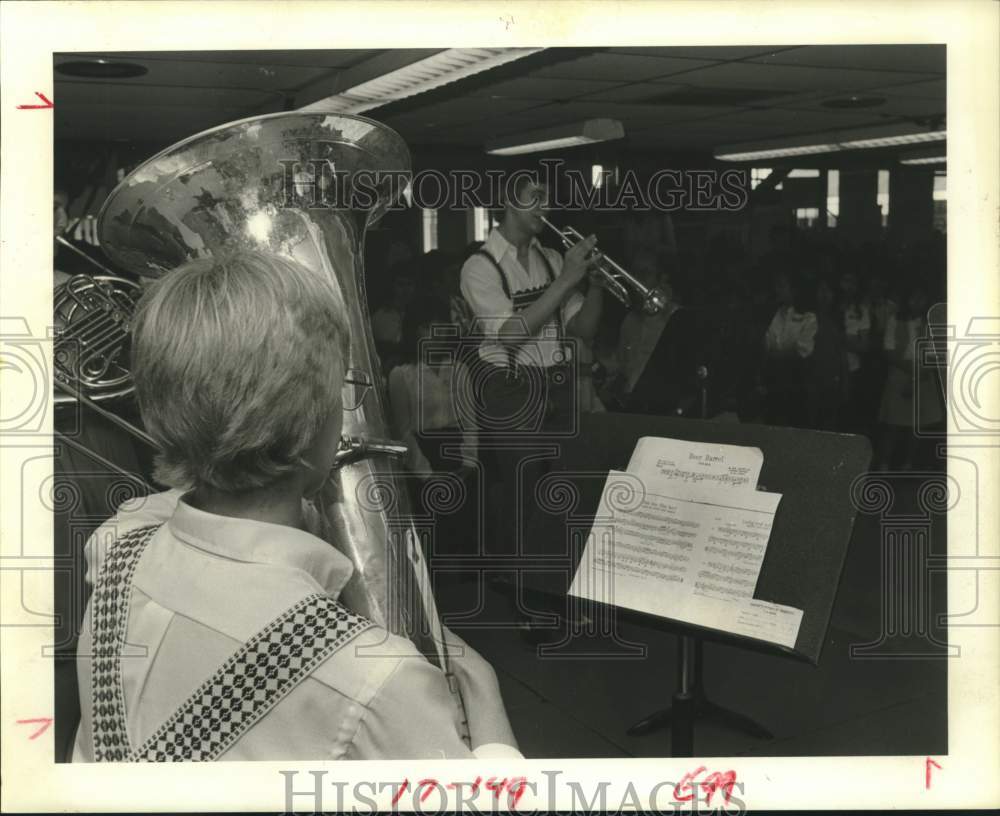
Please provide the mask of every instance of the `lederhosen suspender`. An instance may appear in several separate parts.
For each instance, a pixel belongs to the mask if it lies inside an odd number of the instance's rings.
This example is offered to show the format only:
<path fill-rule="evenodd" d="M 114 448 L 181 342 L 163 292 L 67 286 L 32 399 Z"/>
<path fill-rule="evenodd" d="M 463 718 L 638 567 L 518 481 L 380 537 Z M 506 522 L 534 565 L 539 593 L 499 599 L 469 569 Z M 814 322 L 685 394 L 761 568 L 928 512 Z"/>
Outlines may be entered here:
<path fill-rule="evenodd" d="M 212 677 L 203 683 L 150 738 L 133 751 L 127 734 L 121 663 L 126 638 L 132 581 L 140 556 L 160 525 L 130 531 L 111 545 L 95 587 L 92 604 L 93 628 L 93 744 L 95 761 L 201 761 L 217 759 L 324 661 L 373 623 L 353 613 L 328 596 L 316 594 L 303 598 L 237 650 Z"/>
<path fill-rule="evenodd" d="M 533 303 L 547 287 L 537 287 L 513 293 L 506 273 L 499 262 L 486 249 L 480 249 L 475 254 L 486 258 L 497 270 L 505 296 L 512 302 L 515 313 L 522 311 Z M 530 249 L 535 249 L 541 258 L 545 267 L 549 286 L 555 281 L 554 271 L 545 253 L 532 244 Z M 516 349 L 508 347 L 508 371 L 512 373 L 516 372 Z M 559 341 L 563 342 L 564 334 L 561 311 L 561 306 L 555 312 Z"/>

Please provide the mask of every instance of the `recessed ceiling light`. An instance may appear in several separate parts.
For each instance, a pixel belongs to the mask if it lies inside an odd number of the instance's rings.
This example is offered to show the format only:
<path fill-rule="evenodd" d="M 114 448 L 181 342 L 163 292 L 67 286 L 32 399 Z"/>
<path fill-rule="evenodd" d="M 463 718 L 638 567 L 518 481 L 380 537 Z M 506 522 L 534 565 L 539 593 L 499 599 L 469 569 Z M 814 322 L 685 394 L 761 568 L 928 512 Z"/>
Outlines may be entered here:
<path fill-rule="evenodd" d="M 835 98 L 826 100 L 821 103 L 824 107 L 839 109 L 855 109 L 875 107 L 883 105 L 886 101 L 884 97 L 876 96 L 851 95 L 851 96 Z"/>
<path fill-rule="evenodd" d="M 78 60 L 61 63 L 55 66 L 55 72 L 66 76 L 90 78 L 132 78 L 142 76 L 148 73 L 148 68 L 140 64 L 101 58 Z"/>

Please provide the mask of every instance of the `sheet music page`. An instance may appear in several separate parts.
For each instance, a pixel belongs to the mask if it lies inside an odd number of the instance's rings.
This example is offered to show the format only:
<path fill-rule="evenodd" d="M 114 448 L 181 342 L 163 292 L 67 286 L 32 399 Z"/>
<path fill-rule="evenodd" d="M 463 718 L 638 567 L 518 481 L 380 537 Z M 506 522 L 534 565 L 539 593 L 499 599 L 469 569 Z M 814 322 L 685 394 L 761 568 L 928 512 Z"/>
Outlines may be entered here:
<path fill-rule="evenodd" d="M 681 481 L 643 479 L 632 473 L 610 471 L 588 543 L 569 591 L 574 596 L 785 644 L 790 637 L 793 646 L 800 617 L 773 614 L 753 594 L 781 495 L 753 490 L 698 486 Z"/>
<path fill-rule="evenodd" d="M 672 480 L 694 485 L 755 489 L 763 462 L 763 452 L 756 447 L 701 443 L 668 438 L 644 437 L 638 441 L 626 471 L 647 480 Z"/>

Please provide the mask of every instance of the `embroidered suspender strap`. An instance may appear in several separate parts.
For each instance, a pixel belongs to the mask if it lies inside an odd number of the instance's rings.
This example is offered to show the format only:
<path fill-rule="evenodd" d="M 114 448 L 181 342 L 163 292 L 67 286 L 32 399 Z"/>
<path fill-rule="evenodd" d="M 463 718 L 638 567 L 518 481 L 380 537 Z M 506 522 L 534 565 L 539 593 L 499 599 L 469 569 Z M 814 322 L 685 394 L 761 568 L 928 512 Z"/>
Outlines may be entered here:
<path fill-rule="evenodd" d="M 161 525 L 153 525 L 136 529 L 121 536 L 108 547 L 91 600 L 93 645 L 92 668 L 92 724 L 94 761 L 123 761 L 128 758 L 130 748 L 127 734 L 121 668 L 121 658 L 125 649 L 130 594 L 134 572 L 145 547 Z"/>
<path fill-rule="evenodd" d="M 536 247 L 538 253 L 541 257 L 547 273 L 550 286 L 555 280 L 555 276 L 554 271 L 548 258 L 541 249 Z M 557 329 L 560 342 L 562 342 L 565 336 L 564 328 L 562 320 L 562 307 L 556 308 L 555 316 L 557 323 Z M 565 355 L 565 348 L 563 348 L 564 353 Z"/>
<path fill-rule="evenodd" d="M 215 675 L 200 686 L 188 699 L 130 758 L 134 761 L 204 761 L 217 759 L 324 661 L 374 623 L 353 613 L 330 597 L 316 594 L 304 598 L 271 623 L 228 659 Z"/>
<path fill-rule="evenodd" d="M 484 257 L 493 265 L 497 272 L 506 298 L 513 303 L 513 297 L 511 288 L 506 274 L 499 262 L 487 250 L 481 249 L 474 254 Z M 507 351 L 508 361 L 508 378 L 512 376 L 516 369 L 516 352 L 514 348 L 508 347 Z"/>
<path fill-rule="evenodd" d="M 497 271 L 504 293 L 508 300 L 515 302 L 508 278 L 500 263 L 486 250 L 481 249 L 473 254 L 482 256 L 488 260 Z M 548 281 L 550 285 L 555 281 L 555 273 L 548 258 L 540 248 L 532 245 L 541 258 L 546 271 Z M 555 315 L 559 340 L 562 341 L 565 335 L 562 320 L 561 307 L 556 309 Z M 508 348 L 509 370 L 514 371 L 516 367 L 516 353 L 514 349 Z"/>

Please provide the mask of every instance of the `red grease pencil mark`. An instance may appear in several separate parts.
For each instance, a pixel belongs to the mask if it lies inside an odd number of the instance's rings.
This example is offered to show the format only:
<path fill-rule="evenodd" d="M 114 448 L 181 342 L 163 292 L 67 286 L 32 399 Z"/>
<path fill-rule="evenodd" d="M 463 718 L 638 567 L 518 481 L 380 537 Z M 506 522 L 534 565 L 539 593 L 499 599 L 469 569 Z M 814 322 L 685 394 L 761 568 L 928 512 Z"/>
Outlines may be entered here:
<path fill-rule="evenodd" d="M 405 779 L 396 795 L 393 797 L 392 802 L 393 805 L 397 804 L 402 797 L 405 791 L 407 790 L 409 784 L 408 779 Z"/>
<path fill-rule="evenodd" d="M 16 721 L 17 724 L 35 724 L 42 723 L 42 726 L 29 736 L 29 740 L 34 740 L 42 734 L 49 728 L 53 721 L 53 718 L 33 718 L 29 719 L 21 719 Z"/>
<path fill-rule="evenodd" d="M 721 790 L 726 803 L 729 803 L 736 780 L 736 772 L 732 770 L 721 772 L 712 772 L 699 782 L 694 780 L 702 773 L 708 769 L 702 765 L 692 772 L 688 772 L 674 788 L 673 794 L 676 801 L 681 802 L 690 801 L 696 798 L 699 787 L 705 795 L 705 801 L 709 806 L 713 797 L 717 791 Z"/>
<path fill-rule="evenodd" d="M 54 107 L 54 103 L 43 94 L 39 92 L 35 92 L 35 96 L 39 98 L 45 104 L 37 105 L 39 104 L 25 105 L 18 105 L 17 109 L 23 110 L 28 109 L 28 110 L 35 109 L 50 109 Z"/>
<path fill-rule="evenodd" d="M 935 761 L 928 757 L 925 764 L 925 789 L 930 789 L 931 785 L 931 765 L 941 770 L 941 766 Z"/>

